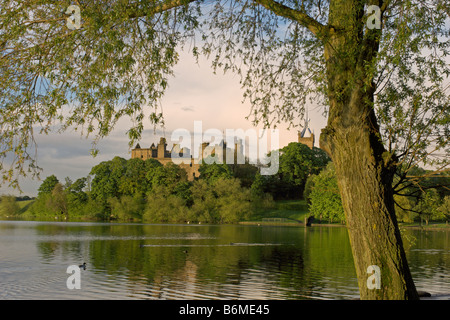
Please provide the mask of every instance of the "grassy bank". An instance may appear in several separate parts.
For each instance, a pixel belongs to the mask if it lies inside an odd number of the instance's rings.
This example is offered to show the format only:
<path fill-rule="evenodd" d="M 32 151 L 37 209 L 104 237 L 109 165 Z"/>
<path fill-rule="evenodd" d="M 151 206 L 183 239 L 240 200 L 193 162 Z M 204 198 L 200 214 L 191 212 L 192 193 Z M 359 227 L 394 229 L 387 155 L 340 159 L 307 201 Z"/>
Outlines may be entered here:
<path fill-rule="evenodd" d="M 432 230 L 450 230 L 450 225 L 446 223 L 442 222 L 429 222 L 429 224 L 428 225 L 424 223 L 420 224 L 419 222 L 416 222 L 412 223 L 399 223 L 400 227 L 408 228 L 413 229 Z"/>
<path fill-rule="evenodd" d="M 280 201 L 276 201 L 273 208 L 261 208 L 256 211 L 249 220 L 241 223 L 249 223 L 272 224 L 274 223 L 279 224 L 296 224 L 304 222 L 305 217 L 309 216 L 308 206 L 305 200 L 282 200 Z"/>
<path fill-rule="evenodd" d="M 277 225 L 295 225 L 304 224 L 305 218 L 309 216 L 309 212 L 308 205 L 305 200 L 282 200 L 274 202 L 274 206 L 271 208 L 259 208 L 248 220 L 239 222 L 241 224 Z M 415 229 L 430 230 L 450 230 L 450 225 L 443 222 L 429 222 L 428 226 L 424 222 L 422 225 L 418 222 L 412 223 L 399 223 L 400 227 Z M 26 213 L 35 200 L 26 200 L 24 201 L 17 201 L 17 205 L 20 207 L 19 214 L 15 216 L 24 218 L 28 215 Z M 327 221 L 319 221 L 315 218 L 311 225 L 332 226 L 342 226 L 342 224 L 337 222 L 331 224 Z M 2 218 L 6 218 L 5 214 Z"/>
<path fill-rule="evenodd" d="M 309 216 L 308 206 L 305 200 L 283 200 L 274 202 L 274 206 L 271 208 L 258 208 L 248 221 L 243 221 L 242 223 L 278 224 L 286 224 L 286 225 L 303 223 L 306 216 Z M 27 212 L 35 200 L 28 200 L 26 201 L 18 201 L 17 204 L 20 209 L 16 217 L 27 217 Z"/>
<path fill-rule="evenodd" d="M 18 201 L 17 203 L 20 209 L 19 214 L 21 214 L 25 213 L 35 200 L 27 200 L 23 201 Z"/>

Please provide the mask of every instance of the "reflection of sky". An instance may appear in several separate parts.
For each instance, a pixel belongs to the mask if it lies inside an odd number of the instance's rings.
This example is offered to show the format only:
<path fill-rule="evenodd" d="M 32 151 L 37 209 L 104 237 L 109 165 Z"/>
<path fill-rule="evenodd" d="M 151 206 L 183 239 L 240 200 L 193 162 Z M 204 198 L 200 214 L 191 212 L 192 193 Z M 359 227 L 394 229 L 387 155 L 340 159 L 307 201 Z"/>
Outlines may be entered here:
<path fill-rule="evenodd" d="M 189 56 L 185 55 L 181 57 L 179 64 L 175 67 L 175 77 L 169 81 L 169 87 L 161 104 L 165 119 L 165 128 L 155 128 L 147 119 L 140 143 L 142 148 L 147 148 L 153 143 L 158 143 L 161 136 L 165 135 L 168 142 L 169 152 L 173 143 L 170 139 L 172 130 L 184 128 L 193 133 L 194 127 L 194 121 L 202 121 L 203 131 L 214 128 L 223 132 L 226 129 L 241 129 L 245 130 L 253 128 L 251 121 L 244 118 L 250 113 L 250 106 L 249 102 L 243 103 L 243 91 L 240 87 L 238 77 L 231 74 L 213 74 L 208 61 L 200 59 L 199 65 Z M 126 118 L 118 122 L 113 132 L 98 144 L 99 154 L 95 159 L 90 154 L 93 139 L 81 137 L 80 132 L 69 130 L 62 134 L 53 133 L 46 135 L 36 135 L 38 165 L 43 168 L 41 180 L 54 173 L 61 182 L 68 176 L 74 181 L 79 178 L 87 175 L 92 167 L 102 161 L 106 161 L 118 156 L 128 159 L 131 153 L 126 132 L 133 124 Z M 318 137 L 321 128 L 325 126 L 326 120 L 321 114 L 321 110 L 314 110 L 310 107 L 309 115 L 311 122 L 310 126 L 316 134 L 316 146 L 318 146 Z M 280 141 L 278 146 L 282 147 L 293 141 L 297 141 L 297 129 L 287 130 L 288 124 L 278 126 Z M 21 179 L 21 187 L 25 195 L 35 196 L 41 181 Z M 18 194 L 18 192 L 1 185 L 0 193 Z M 147 109 L 146 116 L 151 112 Z"/>

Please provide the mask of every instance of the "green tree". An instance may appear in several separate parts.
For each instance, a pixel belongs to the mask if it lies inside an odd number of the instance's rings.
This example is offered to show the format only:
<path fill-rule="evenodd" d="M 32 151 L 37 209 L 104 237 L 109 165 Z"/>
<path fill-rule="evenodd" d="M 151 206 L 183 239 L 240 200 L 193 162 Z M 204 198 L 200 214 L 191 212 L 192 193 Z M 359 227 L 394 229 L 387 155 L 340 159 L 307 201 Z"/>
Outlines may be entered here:
<path fill-rule="evenodd" d="M 127 160 L 125 167 L 125 171 L 124 175 L 120 178 L 119 185 L 119 190 L 121 194 L 129 195 L 134 196 L 138 194 L 142 197 L 150 190 L 151 186 L 151 182 L 147 178 L 147 174 L 152 168 L 156 167 L 160 167 L 161 165 L 157 160 L 153 159 L 142 160 L 136 158 Z"/>
<path fill-rule="evenodd" d="M 287 180 L 292 182 L 297 185 L 303 184 L 309 175 L 319 173 L 324 168 L 330 160 L 324 151 L 315 147 L 311 150 L 307 145 L 300 143 L 292 142 L 280 150 L 280 169 L 279 171 Z"/>
<path fill-rule="evenodd" d="M 83 210 L 83 208 L 86 204 L 88 200 L 88 194 L 84 191 L 86 187 L 87 182 L 87 178 L 82 177 L 78 179 L 74 182 L 67 188 L 65 190 L 67 201 L 68 209 L 70 216 L 81 215 Z"/>
<path fill-rule="evenodd" d="M 111 214 L 105 210 L 105 204 L 98 201 L 94 199 L 90 196 L 88 194 L 88 198 L 85 204 L 79 208 L 79 211 L 78 211 L 83 218 L 92 219 L 96 220 L 103 221 L 107 220 L 111 218 Z"/>
<path fill-rule="evenodd" d="M 233 177 L 239 179 L 241 182 L 242 187 L 249 188 L 251 187 L 255 178 L 257 173 L 259 173 L 259 172 L 258 168 L 254 165 L 247 162 L 243 164 L 234 164 L 230 165 Z"/>
<path fill-rule="evenodd" d="M 209 164 L 203 162 L 200 166 L 199 169 L 200 174 L 200 178 L 203 179 L 209 183 L 213 183 L 217 180 L 222 178 L 225 179 L 230 179 L 234 176 L 229 165 L 222 163 L 224 164 L 214 163 L 216 162 Z"/>
<path fill-rule="evenodd" d="M 55 175 L 50 175 L 45 179 L 39 187 L 38 190 L 38 197 L 42 195 L 43 194 L 51 194 L 55 187 L 59 182 L 59 181 Z"/>
<path fill-rule="evenodd" d="M 216 196 L 216 205 L 220 218 L 220 223 L 235 223 L 242 220 L 248 219 L 253 212 L 253 208 L 251 203 L 252 199 L 250 189 L 242 187 L 239 179 L 235 178 L 230 179 L 220 178 L 214 182 L 213 190 Z"/>
<path fill-rule="evenodd" d="M 70 187 L 66 189 L 67 191 L 76 193 L 80 193 L 84 192 L 85 189 L 87 184 L 87 178 L 83 177 L 78 179 L 70 185 Z"/>
<path fill-rule="evenodd" d="M 441 216 L 443 216 L 447 223 L 450 218 L 450 196 L 445 196 L 441 204 L 438 209 L 439 213 L 440 211 Z"/>
<path fill-rule="evenodd" d="M 302 195 L 307 178 L 312 174 L 316 174 L 325 167 L 330 160 L 323 150 L 316 148 L 310 149 L 307 145 L 300 143 L 292 142 L 280 150 L 279 169 L 278 175 L 279 174 L 283 182 L 292 185 L 296 194 L 296 198 L 298 198 Z"/>
<path fill-rule="evenodd" d="M 150 181 L 153 188 L 157 186 L 163 186 L 161 185 L 167 186 L 172 191 L 178 183 L 187 181 L 187 174 L 185 170 L 181 167 L 177 165 L 172 162 L 170 162 L 163 166 L 156 166 L 150 169 L 147 173 L 147 179 Z"/>
<path fill-rule="evenodd" d="M 122 220 L 128 221 L 133 220 L 138 220 L 142 218 L 145 203 L 144 199 L 139 196 L 141 195 L 133 196 L 128 195 L 124 195 L 119 198 L 108 198 L 108 204 L 110 205 L 112 217 Z"/>
<path fill-rule="evenodd" d="M 330 223 L 336 220 L 343 222 L 345 221 L 345 217 L 336 177 L 334 166 L 331 162 L 326 168 L 313 178 L 313 186 L 309 195 L 310 201 L 310 213 L 315 217 L 321 219 L 329 219 Z"/>
<path fill-rule="evenodd" d="M 192 182 L 188 181 L 180 181 L 180 182 L 176 184 L 174 188 L 172 193 L 177 196 L 184 200 L 186 205 L 189 207 L 192 205 L 192 192 L 191 188 L 192 186 Z"/>
<path fill-rule="evenodd" d="M 290 191 L 292 190 L 292 186 L 281 180 L 279 175 L 262 175 L 259 173 L 257 173 L 254 181 L 251 187 L 252 192 L 256 195 L 269 194 L 272 198 L 276 200 L 289 198 Z"/>
<path fill-rule="evenodd" d="M 119 187 L 121 178 L 125 175 L 126 167 L 127 160 L 119 157 L 115 157 L 111 160 L 102 162 L 91 169 L 90 175 L 95 175 L 92 181 L 91 186 L 91 194 L 94 199 L 103 203 L 106 203 L 107 199 L 110 198 L 119 197 L 121 194 Z"/>
<path fill-rule="evenodd" d="M 63 217 L 68 220 L 68 206 L 67 197 L 63 187 L 61 183 L 57 183 L 52 191 L 50 196 L 47 200 L 46 206 L 48 210 L 52 212 L 58 216 Z"/>
<path fill-rule="evenodd" d="M 18 204 L 17 205 L 16 197 L 8 195 L 4 195 L 0 197 L 0 216 L 5 216 L 3 217 L 10 216 L 14 216 L 20 213 L 20 208 Z"/>
<path fill-rule="evenodd" d="M 199 222 L 206 222 L 217 223 L 220 219 L 218 212 L 217 204 L 216 200 L 216 196 L 210 184 L 204 179 L 201 179 L 194 181 L 192 187 L 191 186 L 193 204 L 190 209 L 189 215 L 190 221 Z"/>
<path fill-rule="evenodd" d="M 153 108 L 149 119 L 155 123 L 163 120 L 159 104 L 179 56 L 179 47 L 190 47 L 195 57 L 202 53 L 212 58 L 213 68 L 237 73 L 245 90 L 244 96 L 251 102 L 254 121 L 268 127 L 283 121 L 294 123 L 303 115 L 307 99 L 311 98 L 326 108 L 327 124 L 320 135 L 320 145 L 331 157 L 336 169 L 362 299 L 418 299 L 407 263 L 395 214 L 392 181 L 399 163 L 425 163 L 441 170 L 449 166 L 448 131 L 450 122 L 448 115 L 449 96 L 446 80 L 450 67 L 446 60 L 450 43 L 448 39 L 448 1 L 336 0 L 322 1 L 270 0 L 217 1 L 214 6 L 202 1 L 188 0 L 79 2 L 83 22 L 79 29 L 67 28 L 64 12 L 68 2 L 61 0 L 52 2 L 3 0 L 1 4 L 0 27 L 0 157 L 12 154 L 12 166 L 1 166 L 3 181 L 17 186 L 18 176 L 27 174 L 26 166 L 34 173 L 40 172 L 32 152 L 36 125 L 45 133 L 53 130 L 56 120 L 60 120 L 63 129 L 77 127 L 99 139 L 108 135 L 121 116 L 131 116 L 134 124 L 128 132 L 131 146 L 143 131 L 144 109 Z M 382 278 L 391 282 L 379 290 L 368 290 L 367 285 L 367 265 L 380 265 Z M 366 13 L 370 5 L 379 6 L 379 16 Z M 69 104 L 70 112 L 62 112 Z"/>
<path fill-rule="evenodd" d="M 425 221 L 426 225 L 428 225 L 429 221 L 435 219 L 444 218 L 440 214 L 439 207 L 441 204 L 439 196 L 436 190 L 430 189 L 423 193 L 423 194 L 417 205 L 414 208 L 415 211 L 419 213 L 420 219 Z"/>
<path fill-rule="evenodd" d="M 147 200 L 143 216 L 144 221 L 155 222 L 185 222 L 189 221 L 188 209 L 186 205 L 186 201 L 182 198 L 172 193 L 169 187 L 161 185 L 156 185 L 149 194 Z"/>
<path fill-rule="evenodd" d="M 399 221 L 408 222 L 413 222 L 414 220 L 417 216 L 418 215 L 414 208 L 416 204 L 414 198 L 404 195 L 399 195 L 395 194 L 394 197 L 397 218 Z"/>
<path fill-rule="evenodd" d="M 252 184 L 250 188 L 251 191 L 254 196 L 261 196 L 265 191 L 265 183 L 263 175 L 261 175 L 258 171 L 255 175 L 255 177 Z"/>
<path fill-rule="evenodd" d="M 306 200 L 308 204 L 311 204 L 310 199 L 311 201 L 310 196 L 311 192 L 314 187 L 314 180 L 316 176 L 316 175 L 313 174 L 308 177 L 305 183 L 305 187 L 303 193 L 303 198 Z"/>

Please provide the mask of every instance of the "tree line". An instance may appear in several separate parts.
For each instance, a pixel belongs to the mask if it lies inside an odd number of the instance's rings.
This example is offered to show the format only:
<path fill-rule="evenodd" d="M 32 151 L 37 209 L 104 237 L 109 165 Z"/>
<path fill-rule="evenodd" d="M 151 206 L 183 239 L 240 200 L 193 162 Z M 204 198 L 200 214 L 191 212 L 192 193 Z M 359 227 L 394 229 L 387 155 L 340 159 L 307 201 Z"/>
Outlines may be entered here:
<path fill-rule="evenodd" d="M 345 223 L 345 217 L 335 171 L 334 165 L 323 151 L 317 148 L 311 149 L 302 143 L 291 143 L 280 150 L 279 169 L 277 175 L 259 175 L 258 168 L 248 163 L 241 165 L 213 164 L 200 166 L 200 177 L 193 181 L 188 181 L 185 170 L 171 162 L 164 166 L 156 160 L 126 159 L 116 157 L 109 161 L 102 162 L 92 168 L 88 176 L 73 181 L 67 177 L 61 183 L 55 175 L 48 176 L 39 187 L 37 199 L 25 210 L 21 209 L 17 201 L 32 200 L 26 197 L 1 196 L 0 215 L 7 216 L 21 215 L 25 218 L 60 219 L 82 219 L 159 222 L 230 223 L 250 219 L 259 209 L 273 208 L 276 200 L 303 198 L 307 201 L 311 216 L 321 221 Z M 394 180 L 396 214 L 399 222 L 408 222 L 448 221 L 450 217 L 450 176 L 446 174 L 434 175 L 427 178 L 427 170 L 416 167 L 409 174 L 419 177 L 416 184 L 407 184 L 399 178 Z"/>
<path fill-rule="evenodd" d="M 444 221 L 448 222 L 450 219 L 450 176 L 447 172 L 435 175 L 428 175 L 429 171 L 419 167 L 415 167 L 410 170 L 410 175 L 417 178 L 414 183 L 401 181 L 401 177 L 396 177 L 393 184 L 396 216 L 398 221 L 407 223 L 416 222 L 424 223 L 428 225 L 429 221 Z M 330 222 L 338 221 L 344 224 L 345 220 L 344 211 L 338 186 L 334 164 L 330 162 L 325 169 L 318 174 L 314 174 L 308 177 L 305 185 L 304 198 L 308 201 L 311 215 L 320 220 L 327 220 Z"/>
<path fill-rule="evenodd" d="M 118 157 L 100 163 L 92 168 L 88 176 L 73 181 L 67 177 L 62 183 L 54 174 L 44 179 L 38 190 L 38 197 L 21 216 L 25 218 L 58 219 L 84 219 L 159 222 L 230 223 L 248 219 L 260 208 L 274 207 L 274 200 L 285 199 L 301 199 L 307 178 L 312 174 L 318 174 L 330 160 L 323 151 L 317 148 L 312 149 L 300 143 L 291 143 L 280 150 L 279 169 L 277 175 L 265 176 L 261 175 L 257 167 L 248 163 L 238 165 L 218 164 L 200 164 L 200 177 L 193 181 L 189 181 L 185 170 L 174 163 L 163 165 L 155 159 L 126 159 Z"/>

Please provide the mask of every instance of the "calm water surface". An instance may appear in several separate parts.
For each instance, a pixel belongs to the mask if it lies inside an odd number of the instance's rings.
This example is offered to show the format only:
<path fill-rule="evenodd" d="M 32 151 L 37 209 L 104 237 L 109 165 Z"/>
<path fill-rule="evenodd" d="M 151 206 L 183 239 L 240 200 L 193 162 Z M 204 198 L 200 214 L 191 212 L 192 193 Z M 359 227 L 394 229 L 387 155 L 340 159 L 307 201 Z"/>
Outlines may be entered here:
<path fill-rule="evenodd" d="M 0 299 L 351 299 L 359 296 L 355 271 L 346 228 L 341 227 L 265 227 L 236 225 L 163 225 L 96 223 L 0 221 Z M 449 231 L 431 231 L 409 230 L 405 232 L 413 242 L 406 242 L 408 260 L 417 287 L 448 300 L 450 291 L 450 250 Z M 81 271 L 81 290 L 69 290 L 65 284 L 69 276 L 66 272 L 68 265 L 87 263 L 87 269 Z"/>

